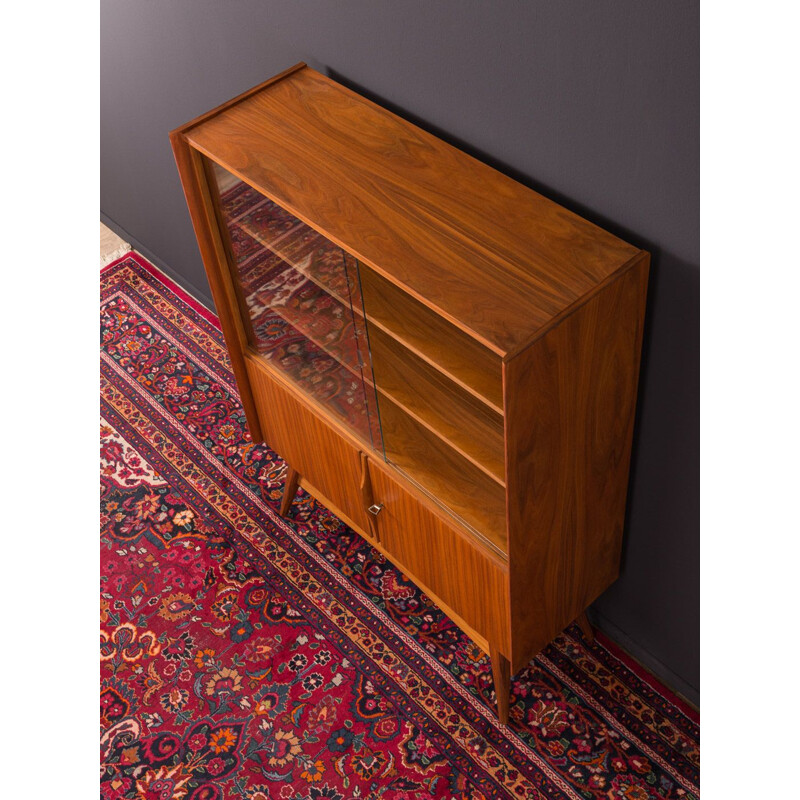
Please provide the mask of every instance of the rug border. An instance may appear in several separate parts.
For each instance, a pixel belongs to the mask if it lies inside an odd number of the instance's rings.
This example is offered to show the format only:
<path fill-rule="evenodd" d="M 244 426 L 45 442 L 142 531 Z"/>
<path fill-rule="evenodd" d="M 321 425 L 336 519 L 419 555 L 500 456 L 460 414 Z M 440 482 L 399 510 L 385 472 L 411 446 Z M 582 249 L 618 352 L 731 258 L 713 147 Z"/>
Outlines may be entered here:
<path fill-rule="evenodd" d="M 221 331 L 221 327 L 218 316 L 157 267 L 136 251 L 131 250 L 120 257 L 101 268 L 101 274 L 129 258 L 131 258 L 140 266 L 154 277 L 168 289 L 176 295 L 207 321 Z"/>
<path fill-rule="evenodd" d="M 691 704 L 660 681 L 656 676 L 651 673 L 620 646 L 599 629 L 595 629 L 595 637 L 597 641 L 625 666 L 652 689 L 678 708 L 681 712 L 695 724 L 700 725 L 700 713 Z"/>

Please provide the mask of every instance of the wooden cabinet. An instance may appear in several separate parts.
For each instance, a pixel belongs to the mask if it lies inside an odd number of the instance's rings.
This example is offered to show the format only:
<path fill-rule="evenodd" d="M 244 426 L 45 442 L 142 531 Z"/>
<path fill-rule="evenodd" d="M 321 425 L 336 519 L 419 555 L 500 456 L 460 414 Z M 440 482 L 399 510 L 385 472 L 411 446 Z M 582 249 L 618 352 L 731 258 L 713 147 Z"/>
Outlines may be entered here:
<path fill-rule="evenodd" d="M 289 464 L 284 512 L 298 485 L 306 488 L 418 582 L 492 658 L 500 718 L 507 720 L 509 678 L 568 624 L 582 616 L 587 606 L 616 578 L 619 567 L 649 260 L 648 255 L 301 64 L 172 132 L 174 152 L 253 439 L 267 441 Z"/>

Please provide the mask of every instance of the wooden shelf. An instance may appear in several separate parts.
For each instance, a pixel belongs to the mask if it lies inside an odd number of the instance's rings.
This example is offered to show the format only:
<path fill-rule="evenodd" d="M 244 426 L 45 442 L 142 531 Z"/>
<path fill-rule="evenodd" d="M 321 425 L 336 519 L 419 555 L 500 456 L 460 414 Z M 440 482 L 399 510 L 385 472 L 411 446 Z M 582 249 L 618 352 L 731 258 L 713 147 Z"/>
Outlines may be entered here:
<path fill-rule="evenodd" d="M 440 439 L 428 429 L 394 406 L 385 404 L 381 408 L 381 423 L 387 461 L 398 468 L 436 502 L 465 523 L 479 539 L 487 543 L 499 554 L 507 555 L 506 515 L 505 510 L 506 494 L 504 488 L 453 449 L 442 447 Z"/>
<path fill-rule="evenodd" d="M 362 264 L 360 268 L 361 290 L 369 323 L 397 340 L 422 359 L 443 373 L 461 387 L 499 414 L 503 414 L 501 359 L 495 354 L 367 267 Z"/>
<path fill-rule="evenodd" d="M 505 482 L 503 423 L 502 417 L 377 327 L 372 326 L 369 341 L 375 382 L 381 396 L 386 396 L 485 473 L 491 479 L 503 486 Z M 381 411 L 386 405 L 380 400 Z"/>

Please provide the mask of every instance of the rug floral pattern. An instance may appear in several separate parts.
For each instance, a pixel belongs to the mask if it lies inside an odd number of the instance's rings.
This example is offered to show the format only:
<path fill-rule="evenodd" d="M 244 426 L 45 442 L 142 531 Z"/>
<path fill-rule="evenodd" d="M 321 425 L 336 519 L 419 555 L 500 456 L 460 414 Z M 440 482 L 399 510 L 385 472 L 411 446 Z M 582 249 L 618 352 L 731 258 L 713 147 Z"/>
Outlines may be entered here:
<path fill-rule="evenodd" d="M 285 468 L 277 454 L 248 440 L 223 341 L 212 315 L 175 290 L 140 257 L 131 254 L 104 270 L 102 282 L 101 563 L 101 798 L 161 800 L 412 798 L 621 798 L 639 800 L 699 797 L 699 727 L 692 714 L 668 699 L 668 693 L 637 675 L 599 643 L 588 644 L 577 629 L 567 630 L 514 679 L 510 726 L 497 725 L 489 660 L 410 581 L 312 498 L 301 491 L 287 520 L 277 516 Z"/>

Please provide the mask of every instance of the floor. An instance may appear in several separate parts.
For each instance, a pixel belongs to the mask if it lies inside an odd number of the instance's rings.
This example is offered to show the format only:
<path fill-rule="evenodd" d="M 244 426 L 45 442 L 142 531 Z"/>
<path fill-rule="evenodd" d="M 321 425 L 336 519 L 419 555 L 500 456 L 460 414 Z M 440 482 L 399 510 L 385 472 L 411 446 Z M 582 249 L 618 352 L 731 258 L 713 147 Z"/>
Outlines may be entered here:
<path fill-rule="evenodd" d="M 123 240 L 101 221 L 100 226 L 100 267 L 104 266 L 120 257 L 132 249 L 131 245 Z"/>

